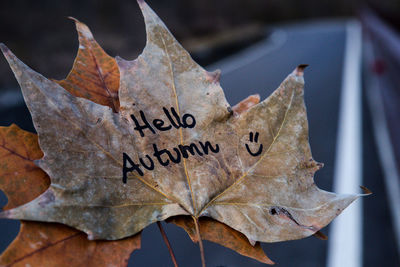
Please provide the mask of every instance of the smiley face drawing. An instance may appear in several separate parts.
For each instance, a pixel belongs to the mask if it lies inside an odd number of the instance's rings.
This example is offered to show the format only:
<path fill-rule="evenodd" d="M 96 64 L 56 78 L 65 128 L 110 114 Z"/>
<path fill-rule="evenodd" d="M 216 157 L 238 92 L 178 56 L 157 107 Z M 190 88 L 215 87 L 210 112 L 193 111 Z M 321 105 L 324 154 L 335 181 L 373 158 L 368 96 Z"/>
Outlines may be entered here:
<path fill-rule="evenodd" d="M 248 144 L 245 144 L 247 151 L 250 155 L 254 157 L 258 156 L 262 153 L 263 147 L 263 146 L 264 145 L 260 144 L 259 148 L 256 152 L 252 152 L 250 149 Z M 258 141 L 259 134 L 257 131 L 255 134 L 252 132 L 250 132 L 249 135 L 249 141 L 252 143 L 257 143 Z"/>

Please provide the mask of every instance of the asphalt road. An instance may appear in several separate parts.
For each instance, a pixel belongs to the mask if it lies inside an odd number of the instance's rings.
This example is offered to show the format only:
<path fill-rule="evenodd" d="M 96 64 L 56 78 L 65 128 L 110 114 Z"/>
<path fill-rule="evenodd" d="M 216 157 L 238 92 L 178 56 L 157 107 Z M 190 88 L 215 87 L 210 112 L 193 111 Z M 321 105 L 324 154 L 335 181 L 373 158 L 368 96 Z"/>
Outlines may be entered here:
<path fill-rule="evenodd" d="M 346 38 L 344 21 L 318 21 L 311 23 L 282 26 L 268 39 L 232 57 L 207 68 L 209 71 L 220 67 L 222 71 L 221 83 L 229 102 L 233 105 L 251 94 L 259 93 L 262 99 L 267 97 L 298 64 L 310 64 L 305 73 L 305 99 L 308 113 L 310 141 L 314 159 L 325 164 L 325 168 L 316 173 L 315 182 L 322 189 L 331 190 L 334 175 L 339 103 L 341 90 L 343 59 Z M 381 171 L 372 137 L 369 113 L 364 104 L 363 113 L 363 158 L 364 166 L 363 184 L 372 190 L 375 194 L 364 199 L 363 266 L 400 266 L 399 258 L 396 254 L 395 245 L 383 184 Z M 328 242 L 309 237 L 301 240 L 268 244 L 263 244 L 266 253 L 281 266 L 305 266 L 309 267 L 325 265 L 328 251 Z M 172 266 L 169 255 L 156 226 L 152 225 L 143 231 L 142 249 L 133 253 L 129 266 Z M 171 225 L 164 224 L 169 238 L 175 251 L 180 266 L 200 266 L 200 258 L 197 245 L 192 243 L 183 230 Z M 265 266 L 260 263 L 242 256 L 223 247 L 209 242 L 205 242 L 206 259 L 208 266 Z M 32 130 L 29 113 L 21 103 L 4 108 L 0 107 L 0 125 L 8 125 L 13 122 L 28 130 Z M 14 221 L 0 220 L 0 251 L 4 250 L 18 232 L 18 223 Z M 6 200 L 2 195 L 0 206 L 5 204 Z M 322 231 L 328 235 L 327 228 Z M 3 59 L 0 64 L 6 64 Z"/>

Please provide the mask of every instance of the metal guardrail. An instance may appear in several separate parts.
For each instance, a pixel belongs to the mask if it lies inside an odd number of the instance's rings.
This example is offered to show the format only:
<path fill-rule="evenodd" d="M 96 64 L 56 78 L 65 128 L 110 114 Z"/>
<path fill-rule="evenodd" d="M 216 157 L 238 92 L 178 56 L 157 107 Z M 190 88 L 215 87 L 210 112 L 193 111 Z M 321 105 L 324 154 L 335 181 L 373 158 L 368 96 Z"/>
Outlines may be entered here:
<path fill-rule="evenodd" d="M 366 89 L 368 104 L 371 110 L 373 130 L 380 161 L 384 175 L 384 181 L 391 213 L 392 223 L 396 237 L 398 257 L 400 254 L 400 176 L 399 167 L 396 161 L 396 152 L 400 155 L 400 151 L 395 151 L 395 147 L 393 142 L 397 141 L 400 144 L 400 136 L 391 136 L 390 129 L 394 125 L 390 125 L 387 120 L 388 116 L 387 112 L 394 112 L 387 109 L 383 96 L 384 90 L 394 90 L 399 89 L 398 85 L 389 82 L 387 77 L 382 73 L 373 73 L 371 68 L 377 60 L 377 52 L 383 49 L 395 61 L 400 65 L 400 37 L 397 33 L 370 11 L 367 10 L 362 13 L 363 25 L 367 33 L 366 38 L 364 38 L 364 61 L 365 59 L 364 70 L 367 78 L 366 83 Z M 398 77 L 399 68 L 391 73 Z M 400 111 L 400 103 L 394 103 L 397 107 L 397 111 Z M 397 118 L 399 114 L 395 110 L 396 114 L 391 115 Z M 390 101 L 396 101 L 396 99 L 390 99 Z M 377 42 L 381 45 L 378 48 Z M 393 137 L 398 140 L 392 140 Z"/>

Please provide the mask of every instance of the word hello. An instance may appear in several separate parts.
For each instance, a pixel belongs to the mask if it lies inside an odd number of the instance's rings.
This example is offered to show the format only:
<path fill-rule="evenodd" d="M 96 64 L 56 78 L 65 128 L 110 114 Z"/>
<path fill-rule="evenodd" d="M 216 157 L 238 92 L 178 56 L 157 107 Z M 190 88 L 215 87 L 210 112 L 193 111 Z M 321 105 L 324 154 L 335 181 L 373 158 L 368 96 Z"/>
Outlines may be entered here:
<path fill-rule="evenodd" d="M 213 146 L 209 141 L 201 142 L 196 143 L 191 143 L 188 145 L 181 144 L 171 149 L 171 151 L 167 149 L 160 149 L 156 144 L 152 144 L 152 152 L 143 158 L 139 158 L 136 164 L 128 154 L 123 153 L 123 183 L 127 182 L 128 173 L 135 172 L 141 176 L 144 175 L 143 169 L 151 171 L 155 169 L 155 162 L 165 167 L 172 163 L 179 164 L 182 160 L 187 158 L 191 155 L 197 155 L 202 156 L 207 155 L 211 152 L 217 154 L 220 150 L 218 143 Z M 140 109 L 140 119 L 136 118 L 132 113 L 130 116 L 135 125 L 134 129 L 139 133 L 140 137 L 145 137 L 145 134 L 157 134 L 156 130 L 161 131 L 161 132 L 170 130 L 173 128 L 177 129 L 184 128 L 194 128 L 196 124 L 196 120 L 194 116 L 190 114 L 183 114 L 182 119 L 172 106 L 169 111 L 166 107 L 162 108 L 167 120 L 157 119 L 153 119 L 151 125 L 146 117 L 144 112 Z"/>
<path fill-rule="evenodd" d="M 144 124 L 140 124 L 137 118 L 131 113 L 131 118 L 135 124 L 135 130 L 139 132 L 141 137 L 145 137 L 144 130 L 146 129 L 150 130 L 154 134 L 156 134 L 155 128 L 160 131 L 167 131 L 172 129 L 172 127 L 177 129 L 181 128 L 194 128 L 196 124 L 196 121 L 193 115 L 189 114 L 185 114 L 182 116 L 182 120 L 173 107 L 171 107 L 171 113 L 163 106 L 163 111 L 170 123 L 171 124 L 164 126 L 165 122 L 161 119 L 154 119 L 153 124 L 154 128 L 150 125 L 143 111 L 140 109 L 140 117 Z"/>

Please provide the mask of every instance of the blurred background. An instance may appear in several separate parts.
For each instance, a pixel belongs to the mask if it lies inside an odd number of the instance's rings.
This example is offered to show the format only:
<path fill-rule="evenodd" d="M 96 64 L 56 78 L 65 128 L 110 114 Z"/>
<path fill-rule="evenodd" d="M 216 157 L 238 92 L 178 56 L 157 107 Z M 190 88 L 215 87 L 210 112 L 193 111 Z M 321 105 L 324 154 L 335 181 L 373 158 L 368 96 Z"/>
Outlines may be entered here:
<path fill-rule="evenodd" d="M 0 10 L 0 32 L 1 40 L 29 65 L 46 76 L 60 79 L 66 76 L 74 60 L 77 44 L 73 22 L 66 17 L 72 16 L 87 24 L 95 35 L 97 40 L 109 54 L 131 59 L 136 58 L 144 46 L 145 41 L 144 24 L 136 1 L 132 0 L 109 1 L 105 0 L 61 1 L 42 0 L 33 2 L 28 0 L 2 0 L 2 6 Z M 365 1 L 357 0 L 306 0 L 302 1 L 290 0 L 283 1 L 275 0 L 221 0 L 217 1 L 207 0 L 173 0 L 167 1 L 153 0 L 148 3 L 156 11 L 176 37 L 189 51 L 199 53 L 198 57 L 206 57 L 209 49 L 224 45 L 236 46 L 245 45 L 258 40 L 264 36 L 264 29 L 279 23 L 285 23 L 355 16 Z M 368 2 L 395 27 L 400 27 L 400 1 L 392 0 L 370 0 Z M 0 65 L 0 87 L 15 85 L 7 65 Z M 207 63 L 227 55 L 222 52 L 219 56 L 204 59 L 201 64 Z"/>
<path fill-rule="evenodd" d="M 316 182 L 320 188 L 334 191 L 339 159 L 342 152 L 338 143 L 342 129 L 341 115 L 346 105 L 345 73 L 359 77 L 360 94 L 357 98 L 362 113 L 352 125 L 361 131 L 356 142 L 361 142 L 362 150 L 359 159 L 362 172 L 360 183 L 375 193 L 363 199 L 362 214 L 357 216 L 360 241 L 356 245 L 360 252 L 351 259 L 342 258 L 343 265 L 333 265 L 334 246 L 346 251 L 347 240 L 337 245 L 311 237 L 302 240 L 262 245 L 267 254 L 281 266 L 399 266 L 400 205 L 398 168 L 400 161 L 400 1 L 396 0 L 305 0 L 301 1 L 255 0 L 201 0 L 147 0 L 149 4 L 198 63 L 210 70 L 222 69 L 221 85 L 231 106 L 253 93 L 259 93 L 262 99 L 268 96 L 298 64 L 311 64 L 306 71 L 306 90 L 305 95 L 310 127 L 310 142 L 314 158 L 326 166 L 316 174 Z M 98 42 L 111 55 L 134 60 L 145 46 L 145 30 L 142 16 L 135 0 L 120 0 L 54 1 L 2 0 L 0 12 L 0 42 L 4 43 L 25 63 L 48 78 L 64 79 L 73 64 L 78 45 L 74 23 L 66 17 L 72 16 L 87 24 Z M 7 126 L 14 122 L 25 130 L 35 131 L 14 77 L 5 60 L 0 59 L 0 126 Z M 129 266 L 171 266 L 168 252 L 155 225 L 147 228 L 143 234 L 142 249 L 133 253 Z M 201 266 L 198 249 L 180 228 L 164 224 L 181 266 Z M 256 261 L 248 259 L 220 246 L 206 242 L 206 258 L 209 266 L 263 266 Z M 0 252 L 4 251 L 18 232 L 18 222 L 0 219 Z M 357 33 L 363 34 L 359 46 L 349 51 L 351 40 L 357 41 Z M 352 69 L 345 64 L 354 59 L 360 64 Z M 6 203 L 5 195 L 0 195 L 0 207 Z M 330 226 L 322 231 L 330 237 Z M 361 57 L 352 57 L 359 52 Z"/>

